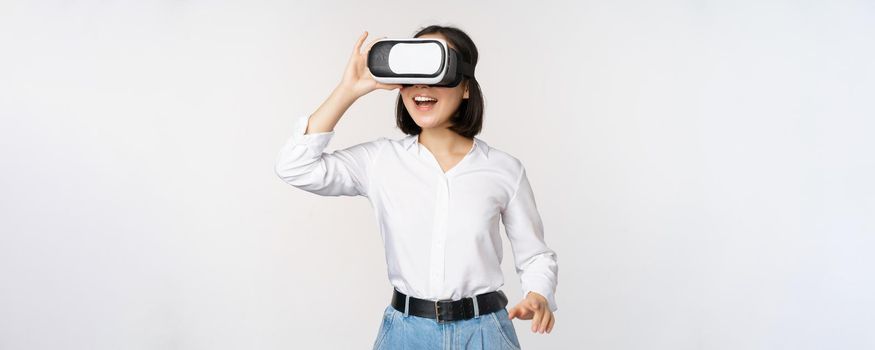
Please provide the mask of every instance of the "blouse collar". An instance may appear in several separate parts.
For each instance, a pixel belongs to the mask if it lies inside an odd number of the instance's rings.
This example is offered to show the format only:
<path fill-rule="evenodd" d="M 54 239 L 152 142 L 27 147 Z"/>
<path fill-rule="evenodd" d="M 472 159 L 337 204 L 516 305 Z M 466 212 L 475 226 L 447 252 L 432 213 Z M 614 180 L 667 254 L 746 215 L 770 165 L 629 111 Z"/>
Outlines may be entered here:
<path fill-rule="evenodd" d="M 489 147 L 487 143 L 480 139 L 475 136 L 473 139 L 475 144 L 473 146 L 476 152 L 478 149 L 484 156 L 484 157 L 488 158 Z M 418 143 L 419 138 L 419 134 L 414 135 L 407 135 L 402 141 L 405 149 L 410 150 L 415 150 L 411 146 Z"/>

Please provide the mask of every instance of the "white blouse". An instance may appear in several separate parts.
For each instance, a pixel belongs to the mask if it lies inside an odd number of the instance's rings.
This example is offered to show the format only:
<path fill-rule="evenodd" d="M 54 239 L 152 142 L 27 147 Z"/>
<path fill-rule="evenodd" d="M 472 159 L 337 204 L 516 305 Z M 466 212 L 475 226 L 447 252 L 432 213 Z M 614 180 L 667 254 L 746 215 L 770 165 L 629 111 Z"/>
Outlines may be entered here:
<path fill-rule="evenodd" d="M 474 295 L 498 290 L 505 283 L 500 265 L 503 253 L 498 220 L 503 221 L 514 255 L 515 268 L 520 278 L 523 298 L 530 290 L 545 296 L 552 311 L 557 311 L 555 296 L 558 274 L 557 254 L 545 244 L 543 226 L 525 169 L 521 161 L 475 137 L 472 149 L 453 167 L 445 173 L 432 153 L 418 142 L 418 135 L 409 135 L 396 140 L 382 137 L 328 153 L 324 150 L 336 131 L 305 134 L 309 115 L 296 119 L 292 135 L 279 152 L 275 166 L 276 174 L 285 182 L 300 189 L 323 196 L 366 196 L 372 205 L 384 245 L 390 283 L 400 291 L 413 297 L 431 300 L 456 300 Z"/>

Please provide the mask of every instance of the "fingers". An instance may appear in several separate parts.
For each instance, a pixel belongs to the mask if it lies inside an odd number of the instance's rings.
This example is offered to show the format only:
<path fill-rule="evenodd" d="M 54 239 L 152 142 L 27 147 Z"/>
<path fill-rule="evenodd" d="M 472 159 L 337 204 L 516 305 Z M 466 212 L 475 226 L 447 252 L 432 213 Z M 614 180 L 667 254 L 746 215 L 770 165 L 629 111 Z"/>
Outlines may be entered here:
<path fill-rule="evenodd" d="M 372 46 L 378 41 L 382 39 L 384 39 L 388 37 L 386 36 L 382 36 L 384 37 L 377 38 L 373 40 L 368 44 L 366 49 L 365 52 L 369 52 Z"/>
<path fill-rule="evenodd" d="M 546 330 L 552 318 L 552 314 L 550 312 L 544 311 L 543 313 L 544 315 L 541 321 L 538 329 L 540 333 L 544 333 Z"/>
<path fill-rule="evenodd" d="M 363 53 L 361 49 L 363 44 L 369 33 L 365 30 L 359 37 L 355 46 L 353 50 L 353 54 L 358 55 L 368 52 L 374 44 L 378 41 L 387 37 L 385 36 L 378 38 L 373 39 L 366 45 L 366 49 Z"/>
<path fill-rule="evenodd" d="M 368 35 L 368 31 L 364 31 L 360 36 L 358 39 L 356 44 L 353 50 L 353 54 L 357 54 L 360 53 L 361 47 L 362 44 Z"/>
<path fill-rule="evenodd" d="M 534 316 L 532 319 L 531 331 L 534 332 L 538 332 L 539 330 L 542 318 L 544 312 L 541 310 L 535 310 L 534 312 Z"/>
<path fill-rule="evenodd" d="M 552 315 L 551 313 L 550 321 L 547 327 L 546 331 L 547 333 L 551 333 L 552 330 L 555 323 L 555 315 Z"/>
<path fill-rule="evenodd" d="M 532 319 L 531 331 L 537 333 L 550 333 L 552 330 L 555 318 L 552 312 L 546 304 L 535 300 L 524 300 L 508 311 L 508 319 L 518 318 L 524 320 Z"/>
<path fill-rule="evenodd" d="M 390 90 L 399 89 L 403 86 L 399 84 L 391 84 L 377 83 L 376 87 L 381 89 Z"/>
<path fill-rule="evenodd" d="M 531 310 L 527 308 L 527 306 L 523 304 L 519 304 L 512 308 L 509 312 L 509 318 L 514 319 L 512 318 L 517 318 L 522 320 L 526 320 L 531 319 Z"/>

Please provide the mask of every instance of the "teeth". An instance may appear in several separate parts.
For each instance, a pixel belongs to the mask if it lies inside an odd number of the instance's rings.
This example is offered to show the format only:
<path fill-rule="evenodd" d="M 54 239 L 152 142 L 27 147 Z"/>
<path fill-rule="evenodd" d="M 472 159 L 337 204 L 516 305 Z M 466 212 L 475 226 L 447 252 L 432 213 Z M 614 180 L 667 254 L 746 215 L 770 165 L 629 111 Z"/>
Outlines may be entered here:
<path fill-rule="evenodd" d="M 414 100 L 418 102 L 433 101 L 437 101 L 437 99 L 425 96 L 416 96 L 415 95 Z"/>

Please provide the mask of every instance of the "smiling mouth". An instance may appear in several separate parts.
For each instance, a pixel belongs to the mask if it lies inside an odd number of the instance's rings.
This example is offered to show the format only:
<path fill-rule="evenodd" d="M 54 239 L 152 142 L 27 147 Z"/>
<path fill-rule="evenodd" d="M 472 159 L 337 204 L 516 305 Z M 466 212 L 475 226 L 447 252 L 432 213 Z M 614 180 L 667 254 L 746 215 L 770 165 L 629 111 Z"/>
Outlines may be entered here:
<path fill-rule="evenodd" d="M 413 100 L 418 110 L 422 110 L 426 111 L 431 109 L 438 101 L 435 97 L 425 96 L 418 95 L 413 97 Z"/>

